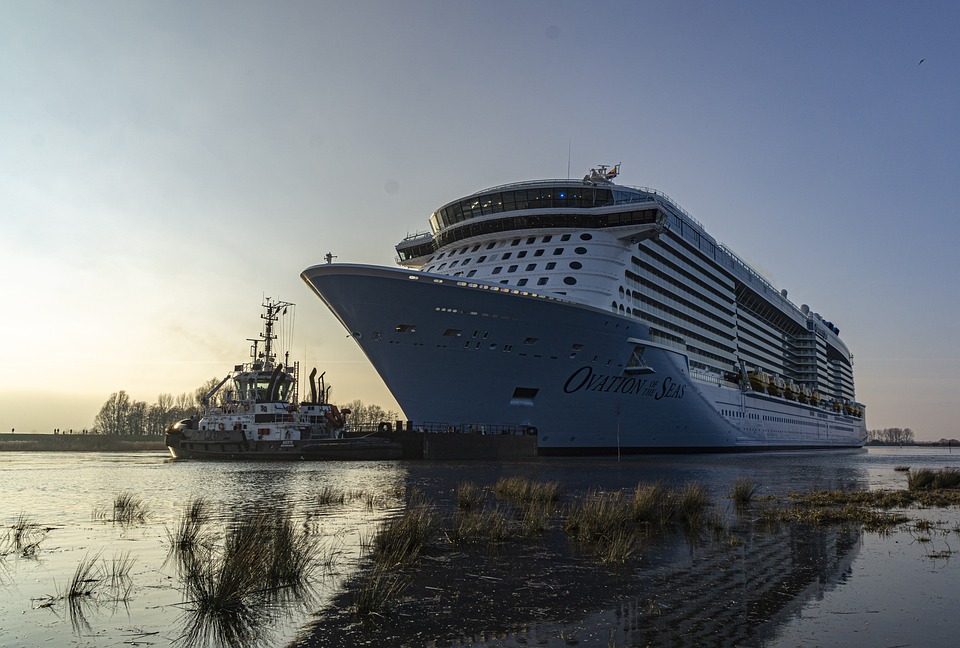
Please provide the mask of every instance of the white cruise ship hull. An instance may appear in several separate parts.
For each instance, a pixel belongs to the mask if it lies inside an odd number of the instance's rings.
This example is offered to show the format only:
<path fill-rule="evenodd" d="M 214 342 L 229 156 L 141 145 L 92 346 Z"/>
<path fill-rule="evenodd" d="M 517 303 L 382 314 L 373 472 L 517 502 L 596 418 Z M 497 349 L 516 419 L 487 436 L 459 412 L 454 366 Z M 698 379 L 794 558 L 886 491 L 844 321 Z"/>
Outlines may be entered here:
<path fill-rule="evenodd" d="M 492 285 L 392 268 L 346 264 L 326 264 L 308 268 L 301 275 L 356 340 L 409 419 L 416 424 L 442 423 L 478 431 L 517 430 L 537 434 L 541 454 L 738 451 L 753 449 L 855 448 L 867 440 L 864 419 L 748 389 L 726 382 L 700 380 L 691 376 L 685 352 L 650 341 L 648 327 L 640 321 L 588 306 Z"/>

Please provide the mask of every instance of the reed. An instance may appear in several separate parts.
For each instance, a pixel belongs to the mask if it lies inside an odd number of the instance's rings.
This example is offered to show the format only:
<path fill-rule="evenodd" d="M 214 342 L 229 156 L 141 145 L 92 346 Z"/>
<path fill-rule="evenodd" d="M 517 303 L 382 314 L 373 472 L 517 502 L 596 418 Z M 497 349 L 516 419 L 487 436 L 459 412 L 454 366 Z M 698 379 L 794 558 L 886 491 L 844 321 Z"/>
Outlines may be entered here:
<path fill-rule="evenodd" d="M 401 516 L 385 522 L 380 526 L 372 542 L 373 555 L 376 562 L 384 567 L 395 567 L 415 562 L 423 549 L 433 537 L 438 527 L 438 521 L 434 510 L 416 496 Z"/>
<path fill-rule="evenodd" d="M 527 502 L 555 502 L 559 500 L 561 491 L 560 484 L 556 482 L 539 482 L 521 477 L 507 477 L 498 479 L 494 487 L 494 492 L 498 497 L 522 503 Z"/>
<path fill-rule="evenodd" d="M 692 526 L 702 522 L 706 512 L 711 503 L 706 489 L 698 483 L 691 483 L 686 485 L 674 495 L 675 506 L 678 518 L 685 524 Z"/>
<path fill-rule="evenodd" d="M 552 508 L 550 503 L 546 502 L 532 502 L 521 510 L 519 523 L 521 536 L 526 537 L 542 534 L 550 528 L 550 522 L 552 514 Z"/>
<path fill-rule="evenodd" d="M 35 556 L 40 544 L 50 529 L 43 527 L 33 519 L 28 517 L 25 513 L 21 512 L 7 533 L 5 543 L 12 547 L 13 552 L 25 557 Z"/>
<path fill-rule="evenodd" d="M 463 510 L 472 510 L 481 507 L 486 499 L 486 495 L 484 491 L 480 486 L 473 482 L 460 482 L 457 487 L 457 508 Z"/>
<path fill-rule="evenodd" d="M 742 512 L 749 507 L 759 489 L 759 485 L 748 478 L 738 478 L 735 483 L 731 495 L 735 508 L 738 512 Z"/>
<path fill-rule="evenodd" d="M 590 491 L 581 500 L 573 502 L 568 509 L 565 529 L 579 539 L 586 541 L 596 541 L 629 527 L 633 520 L 631 506 L 620 493 L 612 493 L 601 491 Z"/>
<path fill-rule="evenodd" d="M 145 504 L 141 498 L 133 493 L 128 492 L 124 492 L 117 495 L 114 500 L 113 507 L 113 521 L 122 525 L 128 525 L 145 522 L 148 515 L 148 510 Z"/>
<path fill-rule="evenodd" d="M 619 529 L 595 546 L 595 554 L 600 563 L 607 565 L 623 565 L 636 553 L 638 546 L 637 535 L 631 530 Z"/>
<path fill-rule="evenodd" d="M 353 611 L 355 616 L 361 619 L 366 619 L 373 616 L 381 616 L 397 602 L 400 596 L 410 583 L 409 578 L 405 575 L 391 571 L 383 565 L 378 565 L 362 578 L 353 598 Z"/>
<path fill-rule="evenodd" d="M 181 570 L 188 570 L 191 564 L 202 557 L 209 558 L 213 545 L 213 540 L 208 529 L 210 506 L 206 499 L 199 497 L 192 500 L 187 506 L 182 514 L 174 531 L 166 530 L 168 541 L 170 546 L 169 555 L 175 556 Z"/>
<path fill-rule="evenodd" d="M 653 483 L 639 483 L 634 490 L 630 504 L 632 517 L 636 522 L 646 526 L 663 527 L 671 523 L 674 517 L 674 512 L 669 491 L 660 481 Z"/>
<path fill-rule="evenodd" d="M 493 510 L 470 511 L 460 512 L 454 516 L 452 527 L 447 530 L 447 538 L 453 543 L 476 543 L 480 542 L 493 543 L 505 542 L 510 536 L 510 522 L 501 510 L 498 508 Z"/>
<path fill-rule="evenodd" d="M 346 499 L 346 495 L 344 492 L 327 485 L 326 485 L 318 492 L 316 500 L 319 505 L 326 506 L 336 504 L 344 505 Z"/>
<path fill-rule="evenodd" d="M 936 471 L 928 468 L 922 468 L 915 470 L 910 470 L 907 477 L 908 487 L 908 491 L 923 491 L 954 490 L 960 488 L 960 469 L 954 468 L 944 468 Z"/>

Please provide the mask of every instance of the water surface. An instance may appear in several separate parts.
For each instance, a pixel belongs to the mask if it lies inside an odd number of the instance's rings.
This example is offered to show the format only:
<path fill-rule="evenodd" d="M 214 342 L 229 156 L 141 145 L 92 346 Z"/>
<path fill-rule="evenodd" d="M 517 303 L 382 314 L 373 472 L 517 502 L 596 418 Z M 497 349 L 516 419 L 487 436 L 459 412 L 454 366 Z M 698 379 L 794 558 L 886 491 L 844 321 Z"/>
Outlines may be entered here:
<path fill-rule="evenodd" d="M 173 462 L 161 453 L 0 453 L 1 524 L 8 528 L 22 514 L 49 529 L 33 556 L 24 557 L 5 549 L 0 564 L 0 646 L 69 645 L 79 646 L 183 644 L 190 610 L 175 564 L 168 560 L 168 534 L 191 499 L 202 495 L 214 503 L 215 518 L 223 521 L 235 513 L 291 506 L 300 526 L 319 538 L 334 560 L 318 574 L 310 597 L 273 613 L 257 644 L 263 645 L 407 645 L 544 646 L 723 645 L 803 646 L 950 645 L 960 632 L 960 617 L 955 616 L 957 567 L 951 551 L 960 547 L 957 510 L 910 510 L 909 517 L 934 522 L 926 535 L 907 527 L 886 536 L 853 528 L 782 529 L 776 533 L 757 532 L 732 512 L 728 494 L 737 477 L 750 477 L 765 495 L 783 497 L 792 492 L 837 488 L 904 489 L 906 476 L 895 467 L 960 467 L 960 454 L 938 449 L 891 448 L 847 453 L 801 453 L 613 458 L 544 458 L 512 462 L 425 462 L 285 463 Z M 609 570 L 567 549 L 559 529 L 539 543 L 512 546 L 499 554 L 458 549 L 426 557 L 396 613 L 376 623 L 356 624 L 348 612 L 352 591 L 364 567 L 363 548 L 380 522 L 397 513 L 412 488 L 452 511 L 458 484 L 466 480 L 489 485 L 508 475 L 561 483 L 569 496 L 595 489 L 630 489 L 640 482 L 662 481 L 672 487 L 699 481 L 743 536 L 736 544 L 687 538 L 681 534 L 643 547 L 641 558 L 626 569 Z M 80 621 L 64 604 L 42 605 L 63 590 L 81 561 L 94 554 L 108 560 L 125 552 L 135 559 L 126 594 L 85 605 Z M 150 513 L 144 523 L 118 526 L 102 516 L 119 493 L 137 493 Z M 322 503 L 319 495 L 332 489 L 351 494 L 341 503 Z M 331 629 L 343 631 L 335 642 Z"/>

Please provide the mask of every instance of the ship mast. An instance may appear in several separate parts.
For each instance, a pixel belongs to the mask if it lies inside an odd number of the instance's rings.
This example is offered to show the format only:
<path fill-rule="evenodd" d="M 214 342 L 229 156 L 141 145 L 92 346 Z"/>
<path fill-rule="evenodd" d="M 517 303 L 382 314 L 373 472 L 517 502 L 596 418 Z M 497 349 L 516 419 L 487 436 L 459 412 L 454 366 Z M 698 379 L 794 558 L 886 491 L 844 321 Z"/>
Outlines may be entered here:
<path fill-rule="evenodd" d="M 294 305 L 292 303 L 279 300 L 275 301 L 267 297 L 262 305 L 266 312 L 260 316 L 264 321 L 264 330 L 259 339 L 248 339 L 254 344 L 251 352 L 255 365 L 259 363 L 259 358 L 263 358 L 263 370 L 270 370 L 275 366 L 275 355 L 273 349 L 273 342 L 277 337 L 273 330 L 273 325 L 279 318 L 281 314 L 286 312 L 286 308 Z M 260 342 L 263 342 L 264 351 L 258 355 L 257 349 Z"/>

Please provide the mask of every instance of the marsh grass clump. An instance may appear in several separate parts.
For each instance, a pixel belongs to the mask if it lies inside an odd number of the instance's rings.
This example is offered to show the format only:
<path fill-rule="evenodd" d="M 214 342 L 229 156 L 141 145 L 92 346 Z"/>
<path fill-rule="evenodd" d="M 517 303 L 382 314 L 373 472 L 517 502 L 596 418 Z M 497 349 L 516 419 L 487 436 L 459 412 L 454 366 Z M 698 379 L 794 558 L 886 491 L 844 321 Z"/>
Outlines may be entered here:
<path fill-rule="evenodd" d="M 486 543 L 490 544 L 503 542 L 510 537 L 511 525 L 510 521 L 500 508 L 475 511 L 460 511 L 454 517 L 451 525 L 446 534 L 449 541 L 453 543 Z"/>
<path fill-rule="evenodd" d="M 283 509 L 277 512 L 236 517 L 228 522 L 222 549 L 185 562 L 185 587 L 196 618 L 192 623 L 192 633 L 209 626 L 219 635 L 226 633 L 234 643 L 248 637 L 264 614 L 264 604 L 276 599 L 281 592 L 292 592 L 295 597 L 308 594 L 309 580 L 317 564 L 318 541 L 304 530 L 297 530 L 289 510 Z"/>
<path fill-rule="evenodd" d="M 630 503 L 620 492 L 590 491 L 580 500 L 573 502 L 568 509 L 565 530 L 581 541 L 594 542 L 608 540 L 618 532 L 632 528 L 633 517 Z"/>
<path fill-rule="evenodd" d="M 494 487 L 494 491 L 497 497 L 511 500 L 518 503 L 537 502 L 557 502 L 560 497 L 560 485 L 556 482 L 540 482 L 520 477 L 499 478 Z"/>
<path fill-rule="evenodd" d="M 631 513 L 635 521 L 649 527 L 663 527 L 672 522 L 674 517 L 674 511 L 670 502 L 669 491 L 661 482 L 653 483 L 639 483 L 634 490 L 630 504 L 631 508 Z"/>
<path fill-rule="evenodd" d="M 752 502 L 760 486 L 748 478 L 738 478 L 735 483 L 731 495 L 735 509 L 739 512 L 743 512 Z"/>
<path fill-rule="evenodd" d="M 702 522 L 706 512 L 711 504 L 709 495 L 705 488 L 698 483 L 689 483 L 674 494 L 676 511 L 680 520 L 689 525 L 695 525 Z"/>
<path fill-rule="evenodd" d="M 910 467 L 905 465 L 899 465 L 895 467 L 894 466 L 894 471 L 899 472 L 908 472 L 910 471 Z"/>
<path fill-rule="evenodd" d="M 552 515 L 552 508 L 550 503 L 546 502 L 532 502 L 520 510 L 519 515 L 519 521 L 520 535 L 526 538 L 541 534 L 549 529 Z"/>
<path fill-rule="evenodd" d="M 954 468 L 944 468 L 936 471 L 928 468 L 923 468 L 908 471 L 907 479 L 909 491 L 926 491 L 949 490 L 960 489 L 960 469 Z"/>
<path fill-rule="evenodd" d="M 42 526 L 33 519 L 28 517 L 25 513 L 21 512 L 13 524 L 9 529 L 0 548 L 4 554 L 9 550 L 24 557 L 30 557 L 35 556 L 40 544 L 51 529 Z"/>
<path fill-rule="evenodd" d="M 413 497 L 403 515 L 382 523 L 371 543 L 375 562 L 386 567 L 394 567 L 414 563 L 433 537 L 438 528 L 438 518 L 432 507 L 428 506 L 420 497 Z"/>
<path fill-rule="evenodd" d="M 463 510 L 471 510 L 476 509 L 482 506 L 486 498 L 486 493 L 480 486 L 473 482 L 460 482 L 457 487 L 457 508 Z"/>
<path fill-rule="evenodd" d="M 353 602 L 353 611 L 355 616 L 361 619 L 365 619 L 374 616 L 383 616 L 399 598 L 402 592 L 408 587 L 410 580 L 407 575 L 393 571 L 382 565 L 377 565 L 367 574 L 363 577 L 355 592 Z"/>
<path fill-rule="evenodd" d="M 113 516 L 112 521 L 122 525 L 130 525 L 145 522 L 148 515 L 148 510 L 145 504 L 141 498 L 135 494 L 130 492 L 123 492 L 116 496 L 113 503 Z"/>
<path fill-rule="evenodd" d="M 326 506 L 336 504 L 343 505 L 346 501 L 346 493 L 325 484 L 318 493 L 316 497 L 317 504 L 321 506 Z"/>

